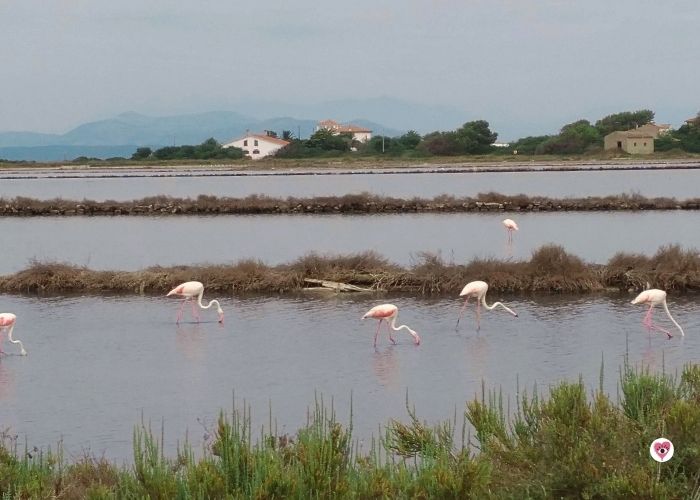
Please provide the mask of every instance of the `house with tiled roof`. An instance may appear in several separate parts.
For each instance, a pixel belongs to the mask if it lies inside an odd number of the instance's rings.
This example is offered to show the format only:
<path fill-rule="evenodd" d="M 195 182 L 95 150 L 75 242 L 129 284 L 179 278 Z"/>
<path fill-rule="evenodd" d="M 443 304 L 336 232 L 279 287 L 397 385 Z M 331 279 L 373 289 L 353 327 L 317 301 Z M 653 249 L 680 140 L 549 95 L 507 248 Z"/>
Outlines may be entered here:
<path fill-rule="evenodd" d="M 671 124 L 660 124 L 658 125 L 652 122 L 636 128 L 635 131 L 642 133 L 651 133 L 655 139 L 662 135 L 668 133 L 671 129 Z"/>
<path fill-rule="evenodd" d="M 372 130 L 352 124 L 341 124 L 333 120 L 328 119 L 319 122 L 315 130 L 325 129 L 330 131 L 335 135 L 344 133 L 347 134 L 351 134 L 353 140 L 360 142 L 366 142 L 370 140 L 372 136 Z"/>
<path fill-rule="evenodd" d="M 248 156 L 252 159 L 259 159 L 271 155 L 291 142 L 278 138 L 272 131 L 265 131 L 265 134 L 259 134 L 247 132 L 244 136 L 223 145 L 224 148 L 235 147 L 242 149 L 244 154 Z"/>

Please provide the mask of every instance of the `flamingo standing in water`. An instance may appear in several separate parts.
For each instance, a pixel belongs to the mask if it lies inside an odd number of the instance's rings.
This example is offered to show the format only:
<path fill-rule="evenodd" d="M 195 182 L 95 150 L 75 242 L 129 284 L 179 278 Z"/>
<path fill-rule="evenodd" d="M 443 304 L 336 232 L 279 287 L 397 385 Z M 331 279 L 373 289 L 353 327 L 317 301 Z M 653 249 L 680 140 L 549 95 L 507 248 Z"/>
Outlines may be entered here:
<path fill-rule="evenodd" d="M 667 330 L 653 324 L 652 319 L 652 312 L 655 305 L 662 305 L 666 312 L 669 318 L 680 331 L 682 336 L 684 336 L 684 331 L 671 315 L 666 302 L 667 293 L 665 291 L 658 289 L 647 289 L 639 294 L 630 304 L 649 304 L 649 308 L 643 320 L 643 324 L 647 329 L 649 331 L 656 330 L 667 334 L 668 338 L 672 338 L 671 333 Z"/>
<path fill-rule="evenodd" d="M 167 296 L 173 296 L 185 297 L 179 308 L 176 323 L 179 324 L 184 312 L 184 307 L 186 302 L 192 300 L 192 313 L 194 318 L 199 322 L 199 313 L 195 306 L 194 298 L 197 297 L 197 305 L 202 309 L 208 309 L 215 303 L 219 317 L 218 321 L 223 324 L 224 314 L 219 304 L 218 300 L 212 300 L 206 305 L 202 305 L 202 298 L 204 289 L 204 285 L 200 282 L 196 281 L 191 281 L 180 284 L 167 294 Z"/>
<path fill-rule="evenodd" d="M 378 335 L 382 322 L 386 320 L 389 331 L 389 337 L 392 343 L 396 345 L 396 342 L 392 335 L 392 331 L 398 331 L 405 328 L 414 338 L 415 345 L 420 345 L 421 339 L 417 333 L 406 325 L 396 326 L 395 324 L 398 312 L 398 307 L 392 304 L 383 304 L 374 307 L 367 312 L 361 319 L 371 318 L 379 320 L 378 327 L 374 339 L 374 345 L 375 349 Z"/>
<path fill-rule="evenodd" d="M 501 222 L 505 227 L 507 230 L 508 238 L 507 242 L 512 244 L 513 240 L 513 232 L 519 230 L 518 226 L 517 226 L 516 222 L 511 219 L 505 219 Z"/>
<path fill-rule="evenodd" d="M 488 288 L 488 284 L 483 281 L 472 281 L 466 285 L 460 293 L 460 297 L 466 296 L 466 299 L 461 309 L 457 322 L 457 328 L 470 297 L 476 297 L 476 307 L 477 331 L 480 331 L 480 308 L 482 305 L 488 310 L 493 310 L 496 306 L 500 306 L 509 313 L 516 317 L 519 317 L 517 313 L 500 302 L 496 302 L 489 306 L 486 302 L 485 298 Z"/>
<path fill-rule="evenodd" d="M 16 315 L 11 313 L 0 313 L 0 330 L 4 329 L 8 329 L 8 338 L 11 343 L 19 344 L 21 349 L 20 354 L 25 357 L 27 354 L 26 350 L 25 350 L 21 341 L 13 339 L 12 334 L 16 321 Z M 1 344 L 2 338 L 0 335 L 0 354 L 6 354 L 2 351 Z"/>

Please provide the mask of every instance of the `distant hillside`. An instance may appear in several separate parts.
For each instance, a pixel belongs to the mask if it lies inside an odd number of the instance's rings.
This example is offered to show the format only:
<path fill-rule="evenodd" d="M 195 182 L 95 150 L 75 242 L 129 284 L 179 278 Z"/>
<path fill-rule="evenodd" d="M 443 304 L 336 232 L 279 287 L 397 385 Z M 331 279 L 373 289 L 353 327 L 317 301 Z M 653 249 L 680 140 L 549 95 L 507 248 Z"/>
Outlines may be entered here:
<path fill-rule="evenodd" d="M 81 156 L 104 159 L 116 157 L 130 158 L 132 154 L 136 151 L 137 146 L 128 145 L 108 146 L 85 146 L 55 145 L 53 146 L 17 147 L 0 147 L 0 159 L 15 161 L 36 161 L 40 162 L 57 161 L 69 161 Z"/>
<path fill-rule="evenodd" d="M 248 130 L 256 132 L 271 130 L 280 134 L 285 130 L 290 130 L 295 137 L 308 138 L 315 130 L 318 119 L 298 119 L 290 117 L 278 117 L 261 120 L 228 110 L 203 113 L 160 117 L 153 117 L 131 112 L 121 114 L 113 118 L 83 124 L 62 135 L 27 132 L 0 132 L 0 158 L 12 160 L 59 161 L 69 160 L 81 156 L 104 158 L 119 156 L 130 157 L 138 146 L 156 148 L 168 145 L 198 144 L 211 137 L 223 143 L 241 136 Z M 403 132 L 367 120 L 358 119 L 351 122 L 372 129 L 376 134 L 399 135 Z"/>

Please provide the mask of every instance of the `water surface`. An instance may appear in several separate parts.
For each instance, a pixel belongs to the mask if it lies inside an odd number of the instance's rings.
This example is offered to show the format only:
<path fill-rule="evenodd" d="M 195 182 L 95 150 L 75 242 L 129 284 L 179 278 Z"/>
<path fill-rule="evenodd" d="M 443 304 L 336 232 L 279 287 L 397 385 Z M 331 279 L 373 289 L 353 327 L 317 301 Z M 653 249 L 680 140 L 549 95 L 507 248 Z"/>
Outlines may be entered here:
<path fill-rule="evenodd" d="M 26 267 L 30 259 L 67 262 L 96 269 L 138 270 L 153 265 L 173 265 L 203 263 L 230 263 L 245 258 L 260 259 L 269 264 L 287 263 L 312 251 L 322 253 L 348 253 L 374 250 L 398 264 L 411 264 L 422 251 L 440 253 L 447 261 L 464 262 L 479 257 L 527 259 L 535 249 L 547 243 L 555 243 L 588 261 L 602 263 L 619 251 L 653 254 L 661 245 L 677 243 L 689 248 L 700 248 L 700 211 L 654 211 L 650 212 L 588 212 L 461 214 L 415 214 L 354 216 L 344 215 L 308 215 L 133 217 L 58 217 L 0 218 L 0 274 L 12 273 Z M 506 216 L 515 218 L 520 227 L 511 246 L 506 245 L 506 233 L 500 221 Z"/>
<path fill-rule="evenodd" d="M 63 440 L 69 458 L 79 458 L 85 450 L 118 461 L 130 461 L 132 429 L 142 418 L 158 431 L 164 421 L 167 452 L 172 455 L 187 433 L 195 449 L 200 449 L 221 408 L 230 412 L 234 392 L 240 405 L 244 399 L 252 408 L 254 429 L 267 425 L 270 403 L 279 431 L 293 433 L 306 421 L 307 407 L 322 393 L 327 403 L 332 396 L 339 418 L 347 424 L 351 394 L 355 435 L 364 442 L 392 417 L 407 420 L 405 404 L 406 393 L 421 419 L 436 422 L 462 413 L 466 401 L 481 393 L 482 379 L 490 389 L 501 387 L 513 406 L 517 388 L 530 390 L 536 382 L 540 390 L 562 380 L 575 381 L 580 373 L 589 388 L 597 387 L 602 359 L 605 365 L 604 388 L 615 396 L 619 368 L 627 354 L 631 362 L 670 372 L 700 357 L 700 324 L 692 298 L 670 297 L 671 311 L 686 330 L 686 337 L 667 340 L 663 334 L 646 334 L 640 323 L 645 309 L 629 305 L 630 295 L 577 297 L 547 296 L 493 296 L 488 300 L 504 300 L 519 313 L 518 319 L 504 313 L 485 312 L 479 334 L 474 329 L 473 308 L 468 310 L 458 332 L 454 326 L 460 303 L 457 298 L 426 300 L 409 297 L 313 295 L 287 299 L 220 297 L 227 319 L 220 327 L 213 311 L 203 311 L 203 323 L 173 324 L 177 302 L 161 297 L 101 297 L 38 298 L 1 295 L 0 308 L 18 314 L 15 336 L 24 342 L 29 355 L 0 357 L 0 424 L 30 446 L 44 447 Z M 421 334 L 424 343 L 416 347 L 404 331 L 397 334 L 399 344 L 392 347 L 383 331 L 376 351 L 371 345 L 376 323 L 359 319 L 370 307 L 387 300 L 400 306 L 399 323 L 407 323 Z M 4 350 L 16 353 L 15 346 L 3 343 Z M 670 324 L 659 315 L 660 324 Z"/>
<path fill-rule="evenodd" d="M 10 198 L 20 196 L 47 199 L 58 197 L 66 199 L 129 200 L 158 195 L 181 197 L 195 197 L 200 194 L 237 197 L 263 193 L 269 196 L 280 197 L 295 196 L 300 197 L 340 195 L 363 192 L 398 197 L 432 197 L 442 194 L 458 196 L 474 196 L 480 193 L 493 191 L 508 195 L 523 194 L 556 197 L 580 197 L 614 195 L 622 193 L 637 193 L 650 197 L 662 196 L 683 199 L 699 196 L 697 188 L 700 183 L 700 169 L 664 170 L 533 172 L 487 172 L 384 174 L 354 173 L 350 175 L 264 175 L 98 178 L 83 177 L 75 178 L 38 178 L 34 179 L 10 178 L 0 179 L 0 197 Z"/>

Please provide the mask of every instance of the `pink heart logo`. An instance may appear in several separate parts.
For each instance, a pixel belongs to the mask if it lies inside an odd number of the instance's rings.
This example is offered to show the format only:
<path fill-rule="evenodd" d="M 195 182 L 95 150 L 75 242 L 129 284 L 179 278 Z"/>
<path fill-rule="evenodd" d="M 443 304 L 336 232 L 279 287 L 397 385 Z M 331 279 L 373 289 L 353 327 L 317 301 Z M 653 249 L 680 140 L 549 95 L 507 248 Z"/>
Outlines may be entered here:
<path fill-rule="evenodd" d="M 671 443 L 668 441 L 662 441 L 660 442 L 654 443 L 654 450 L 658 457 L 662 460 L 668 453 L 670 449 Z"/>

